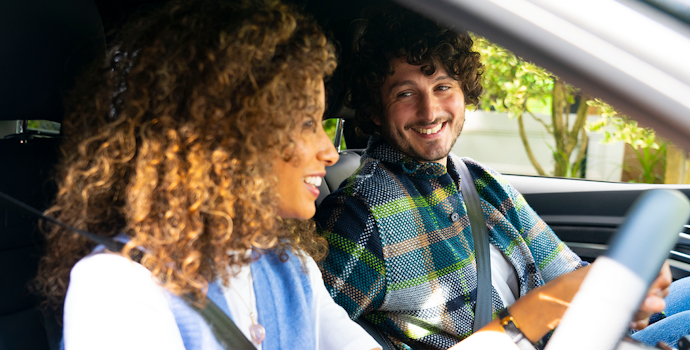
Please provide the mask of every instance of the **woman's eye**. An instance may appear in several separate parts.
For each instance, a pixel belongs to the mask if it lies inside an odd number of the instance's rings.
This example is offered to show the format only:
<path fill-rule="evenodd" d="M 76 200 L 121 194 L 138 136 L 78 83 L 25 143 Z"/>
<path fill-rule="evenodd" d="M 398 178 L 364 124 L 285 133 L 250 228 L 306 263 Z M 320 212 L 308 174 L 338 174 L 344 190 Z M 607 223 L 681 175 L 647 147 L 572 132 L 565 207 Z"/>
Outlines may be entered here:
<path fill-rule="evenodd" d="M 437 87 L 437 90 L 442 91 L 446 91 L 450 89 L 450 87 L 448 86 L 441 86 Z"/>
<path fill-rule="evenodd" d="M 396 95 L 399 97 L 408 97 L 412 95 L 412 93 L 410 92 L 403 92 Z"/>
<path fill-rule="evenodd" d="M 310 129 L 314 128 L 315 124 L 315 121 L 312 119 L 308 119 L 304 121 L 303 126 L 306 129 Z"/>

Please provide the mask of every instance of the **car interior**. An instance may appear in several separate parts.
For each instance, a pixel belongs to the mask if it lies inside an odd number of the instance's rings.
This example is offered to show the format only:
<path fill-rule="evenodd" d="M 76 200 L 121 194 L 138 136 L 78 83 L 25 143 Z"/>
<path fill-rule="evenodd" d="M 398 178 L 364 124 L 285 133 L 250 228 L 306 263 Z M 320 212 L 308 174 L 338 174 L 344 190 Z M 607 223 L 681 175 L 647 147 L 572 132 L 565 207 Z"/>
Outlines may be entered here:
<path fill-rule="evenodd" d="M 58 157 L 61 136 L 28 130 L 27 120 L 45 120 L 59 122 L 63 119 L 62 99 L 82 69 L 97 57 L 104 55 L 111 34 L 129 15 L 159 6 L 166 1 L 124 0 L 23 0 L 3 3 L 0 7 L 0 39 L 4 54 L 0 56 L 0 177 L 0 190 L 40 210 L 46 209 L 54 196 L 55 188 L 51 181 L 52 169 Z M 575 179 L 506 175 L 508 180 L 566 244 L 585 260 L 592 261 L 607 250 L 609 239 L 621 224 L 630 206 L 643 191 L 656 188 L 673 188 L 690 197 L 690 185 L 654 185 L 605 182 Z M 40 299 L 29 291 L 29 283 L 36 273 L 38 261 L 42 253 L 42 238 L 35 219 L 0 205 L 0 272 L 0 349 L 58 349 L 62 331 L 53 314 L 40 308 Z M 345 92 L 340 86 L 342 69 L 338 69 L 329 82 L 328 107 L 324 118 L 339 118 L 336 141 L 343 135 L 348 149 L 339 149 L 340 157 L 338 163 L 328 168 L 320 189 L 317 205 L 357 169 L 366 140 L 356 135 L 352 121 L 353 112 L 342 106 Z M 370 1 L 361 0 L 347 1 L 293 0 L 314 16 L 339 45 L 341 65 L 346 61 L 353 42 L 362 28 L 362 11 L 370 5 L 378 6 L 388 3 L 384 0 Z M 674 280 L 690 275 L 690 226 L 686 225 L 669 257 Z M 504 30 L 478 17 L 472 21 L 472 11 L 460 12 L 453 7 L 453 18 L 471 22 L 468 29 L 506 41 L 512 40 Z M 541 52 L 530 57 L 558 72 L 559 62 L 552 58 L 540 59 Z M 442 6 L 418 9 L 445 21 L 449 15 L 439 15 Z M 374 329 L 367 328 L 381 343 L 385 343 Z M 406 4 L 419 7 L 419 3 L 406 0 Z"/>
<path fill-rule="evenodd" d="M 47 208 L 55 192 L 50 179 L 53 166 L 57 159 L 60 137 L 27 130 L 27 120 L 39 119 L 60 122 L 63 117 L 62 98 L 82 68 L 105 50 L 105 39 L 101 20 L 96 5 L 90 1 L 23 1 L 6 3 L 0 6 L 0 37 L 6 54 L 1 57 L 0 122 L 14 127 L 0 141 L 0 190 L 40 210 Z M 0 349 L 49 349 L 49 338 L 53 340 L 54 349 L 61 336 L 61 329 L 52 316 L 38 308 L 40 300 L 26 288 L 37 271 L 37 263 L 42 253 L 42 236 L 36 228 L 37 221 L 12 209 L 1 208 L 0 241 L 0 262 L 4 267 L 0 273 Z"/>

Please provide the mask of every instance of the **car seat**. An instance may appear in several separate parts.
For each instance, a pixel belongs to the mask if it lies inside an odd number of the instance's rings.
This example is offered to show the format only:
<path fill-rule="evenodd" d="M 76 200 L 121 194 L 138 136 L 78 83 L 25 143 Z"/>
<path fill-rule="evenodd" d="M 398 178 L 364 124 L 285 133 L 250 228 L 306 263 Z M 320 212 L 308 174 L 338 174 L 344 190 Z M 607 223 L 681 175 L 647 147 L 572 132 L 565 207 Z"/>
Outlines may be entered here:
<path fill-rule="evenodd" d="M 7 125 L 17 125 L 16 132 L 10 135 L 0 135 L 0 190 L 40 210 L 45 210 L 53 199 L 55 191 L 49 179 L 58 156 L 59 136 L 48 136 L 26 130 L 27 120 L 46 120 L 60 122 L 63 116 L 62 100 L 66 91 L 86 65 L 105 53 L 105 40 L 100 16 L 93 0 L 23 0 L 19 1 L 5 1 L 0 4 L 0 42 L 4 54 L 0 57 L 0 121 Z M 42 254 L 42 236 L 36 228 L 37 220 L 0 206 L 0 271 L 0 349 L 23 349 L 34 350 L 56 348 L 61 337 L 61 328 L 54 318 L 41 311 L 38 297 L 30 292 L 28 285 L 36 275 L 38 261 Z"/>
<path fill-rule="evenodd" d="M 346 93 L 342 79 L 343 71 L 340 67 L 335 73 L 327 87 L 329 103 L 324 115 L 324 119 L 338 118 L 335 134 L 334 143 L 340 156 L 339 160 L 332 166 L 326 167 L 326 174 L 319 189 L 320 193 L 316 201 L 317 209 L 325 197 L 339 188 L 341 184 L 359 168 L 362 153 L 366 147 L 368 139 L 357 134 L 354 127 L 354 111 L 344 106 L 344 100 Z M 358 19 L 351 23 L 348 30 L 349 43 L 345 46 L 344 61 L 347 61 L 356 41 L 362 34 L 367 24 L 366 20 Z M 378 331 L 374 325 L 363 318 L 354 320 L 363 328 L 381 345 L 383 350 L 394 350 L 393 345 Z M 350 149 L 340 150 L 340 140 L 345 137 L 345 143 Z"/>
<path fill-rule="evenodd" d="M 366 146 L 366 139 L 358 138 L 354 132 L 354 111 L 344 106 L 347 91 L 344 82 L 344 64 L 349 58 L 357 40 L 362 34 L 367 24 L 366 20 L 358 19 L 351 22 L 347 31 L 348 42 L 343 45 L 344 50 L 341 63 L 327 83 L 327 106 L 323 119 L 338 119 L 334 140 L 334 144 L 340 156 L 339 160 L 332 166 L 326 168 L 326 174 L 319 189 L 320 193 L 316 201 L 317 207 L 326 196 L 336 190 L 338 186 L 359 168 L 362 151 Z M 351 149 L 341 150 L 341 141 L 344 135 L 346 144 Z"/>

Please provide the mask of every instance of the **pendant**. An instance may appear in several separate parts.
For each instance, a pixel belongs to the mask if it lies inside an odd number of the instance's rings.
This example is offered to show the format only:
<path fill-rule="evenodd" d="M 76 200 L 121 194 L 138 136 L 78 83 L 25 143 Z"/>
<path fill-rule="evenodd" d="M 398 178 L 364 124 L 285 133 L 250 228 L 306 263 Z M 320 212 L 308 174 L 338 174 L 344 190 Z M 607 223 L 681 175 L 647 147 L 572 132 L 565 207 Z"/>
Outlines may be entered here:
<path fill-rule="evenodd" d="M 261 324 L 255 323 L 249 328 L 251 338 L 254 343 L 257 344 L 261 344 L 265 338 L 265 329 Z"/>

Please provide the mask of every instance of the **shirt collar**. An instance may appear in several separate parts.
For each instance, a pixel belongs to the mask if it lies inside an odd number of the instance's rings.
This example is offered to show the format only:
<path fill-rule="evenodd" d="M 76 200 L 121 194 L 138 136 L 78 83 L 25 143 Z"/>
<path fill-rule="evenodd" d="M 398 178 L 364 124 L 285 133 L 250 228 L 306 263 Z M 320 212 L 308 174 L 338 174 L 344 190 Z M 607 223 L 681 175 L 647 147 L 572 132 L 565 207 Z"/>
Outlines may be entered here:
<path fill-rule="evenodd" d="M 447 169 L 444 165 L 434 162 L 423 163 L 413 159 L 398 150 L 378 135 L 374 135 L 370 139 L 363 158 L 373 158 L 385 162 L 399 165 L 404 172 L 409 176 L 424 179 L 430 179 L 442 176 L 447 173 Z M 451 157 L 448 157 L 448 165 L 452 166 Z"/>

